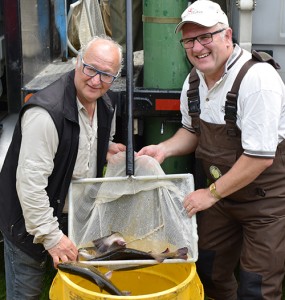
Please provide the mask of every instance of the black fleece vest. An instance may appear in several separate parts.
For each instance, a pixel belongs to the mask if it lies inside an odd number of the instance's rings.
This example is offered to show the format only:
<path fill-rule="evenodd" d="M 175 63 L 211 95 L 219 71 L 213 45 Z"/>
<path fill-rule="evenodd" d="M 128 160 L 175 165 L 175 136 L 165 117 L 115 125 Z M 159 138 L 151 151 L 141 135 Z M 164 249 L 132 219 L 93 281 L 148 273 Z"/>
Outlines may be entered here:
<path fill-rule="evenodd" d="M 26 232 L 22 210 L 17 196 L 16 185 L 16 173 L 21 142 L 21 118 L 25 110 L 32 106 L 38 106 L 42 107 L 48 111 L 53 120 L 57 130 L 59 138 L 59 145 L 54 160 L 54 169 L 48 180 L 48 186 L 46 189 L 50 202 L 50 206 L 54 208 L 54 215 L 59 217 L 62 211 L 74 168 L 78 150 L 79 136 L 80 130 L 78 120 L 78 111 L 76 101 L 76 92 L 74 84 L 74 71 L 71 71 L 46 88 L 33 95 L 20 111 L 19 117 L 0 175 L 0 229 L 7 238 L 18 246 L 23 251 L 37 259 L 42 260 L 45 254 L 45 250 L 41 244 L 33 244 L 33 237 Z M 115 109 L 115 101 L 108 96 L 113 94 L 109 92 L 97 101 L 98 119 L 97 172 L 97 177 L 101 177 L 106 160 L 106 156 L 108 148 L 111 125 Z"/>

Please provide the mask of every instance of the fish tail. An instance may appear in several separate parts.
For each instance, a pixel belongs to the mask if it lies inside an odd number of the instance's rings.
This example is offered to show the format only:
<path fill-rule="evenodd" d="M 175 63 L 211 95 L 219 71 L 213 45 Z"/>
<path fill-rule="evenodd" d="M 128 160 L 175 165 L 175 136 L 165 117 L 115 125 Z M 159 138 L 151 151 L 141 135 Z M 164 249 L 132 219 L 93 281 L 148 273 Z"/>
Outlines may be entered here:
<path fill-rule="evenodd" d="M 166 258 L 164 254 L 163 256 L 163 253 L 159 254 L 151 254 L 152 256 L 157 262 L 162 263 L 165 259 Z"/>
<path fill-rule="evenodd" d="M 188 248 L 186 247 L 182 247 L 184 248 L 179 248 L 177 251 L 177 258 L 187 260 L 188 258 Z"/>

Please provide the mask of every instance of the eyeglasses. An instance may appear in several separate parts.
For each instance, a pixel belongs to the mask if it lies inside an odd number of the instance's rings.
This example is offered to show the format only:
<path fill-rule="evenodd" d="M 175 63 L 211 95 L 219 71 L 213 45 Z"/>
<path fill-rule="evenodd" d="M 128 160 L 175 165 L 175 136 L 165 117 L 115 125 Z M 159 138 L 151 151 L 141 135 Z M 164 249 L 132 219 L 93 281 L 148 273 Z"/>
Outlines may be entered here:
<path fill-rule="evenodd" d="M 210 33 L 202 34 L 197 36 L 193 38 L 189 38 L 181 39 L 180 42 L 182 46 L 186 49 L 189 49 L 194 47 L 194 43 L 196 39 L 202 46 L 209 44 L 213 41 L 213 35 L 217 34 L 225 30 L 225 28 L 224 28 L 217 31 Z"/>
<path fill-rule="evenodd" d="M 92 77 L 96 77 L 94 76 L 99 75 L 100 79 L 102 82 L 110 84 L 114 82 L 118 75 L 115 76 L 106 72 L 101 71 L 90 65 L 85 63 L 82 57 L 81 59 L 83 67 L 82 72 L 86 75 L 92 78 Z"/>

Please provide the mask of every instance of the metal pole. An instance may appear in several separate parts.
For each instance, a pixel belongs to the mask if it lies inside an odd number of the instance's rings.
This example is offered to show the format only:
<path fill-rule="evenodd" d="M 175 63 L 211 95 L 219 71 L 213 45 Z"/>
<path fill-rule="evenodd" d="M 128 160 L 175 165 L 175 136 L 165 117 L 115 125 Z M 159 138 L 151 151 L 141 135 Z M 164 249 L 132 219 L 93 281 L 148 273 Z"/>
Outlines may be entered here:
<path fill-rule="evenodd" d="M 126 90 L 127 102 L 128 106 L 127 107 L 128 112 L 127 115 L 127 142 L 126 165 L 126 175 L 134 175 L 134 158 L 133 135 L 133 46 L 132 23 L 132 0 L 126 0 L 126 64 L 127 68 L 126 83 Z"/>

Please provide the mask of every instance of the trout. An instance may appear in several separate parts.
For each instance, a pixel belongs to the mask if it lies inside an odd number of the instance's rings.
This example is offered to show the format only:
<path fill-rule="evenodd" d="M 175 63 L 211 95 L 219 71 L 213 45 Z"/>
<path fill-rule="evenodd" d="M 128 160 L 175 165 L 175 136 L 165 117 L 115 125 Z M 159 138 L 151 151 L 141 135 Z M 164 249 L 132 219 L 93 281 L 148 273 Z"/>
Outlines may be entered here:
<path fill-rule="evenodd" d="M 58 264 L 58 268 L 62 271 L 72 274 L 80 276 L 96 284 L 101 290 L 105 290 L 107 292 L 112 295 L 124 296 L 129 293 L 125 293 L 121 291 L 103 274 L 95 267 L 90 265 L 87 265 L 83 263 L 75 262 L 64 262 L 66 263 L 62 263 Z"/>
<path fill-rule="evenodd" d="M 94 246 L 79 248 L 78 259 L 78 261 L 80 257 L 84 259 L 85 260 L 89 260 L 93 258 L 108 252 L 113 251 L 117 249 L 124 248 L 126 247 L 126 242 L 123 237 L 119 232 L 112 232 L 110 235 L 102 237 L 92 241 L 92 242 Z"/>
<path fill-rule="evenodd" d="M 85 257 L 89 261 L 98 261 L 121 260 L 146 260 L 153 259 L 160 263 L 167 259 L 180 259 L 187 260 L 188 256 L 188 248 L 186 247 L 180 248 L 176 251 L 170 252 L 168 248 L 164 251 L 160 253 L 147 252 L 135 249 L 129 248 L 118 248 L 100 255 L 91 255 L 87 258 L 86 252 L 92 251 L 92 247 L 83 248 L 79 249 L 79 255 Z"/>
<path fill-rule="evenodd" d="M 101 254 L 107 252 L 117 249 L 118 249 L 126 247 L 126 242 L 123 237 L 119 232 L 112 232 L 110 235 L 102 237 L 92 241 L 94 246 L 95 250 L 98 254 L 101 253 Z"/>

